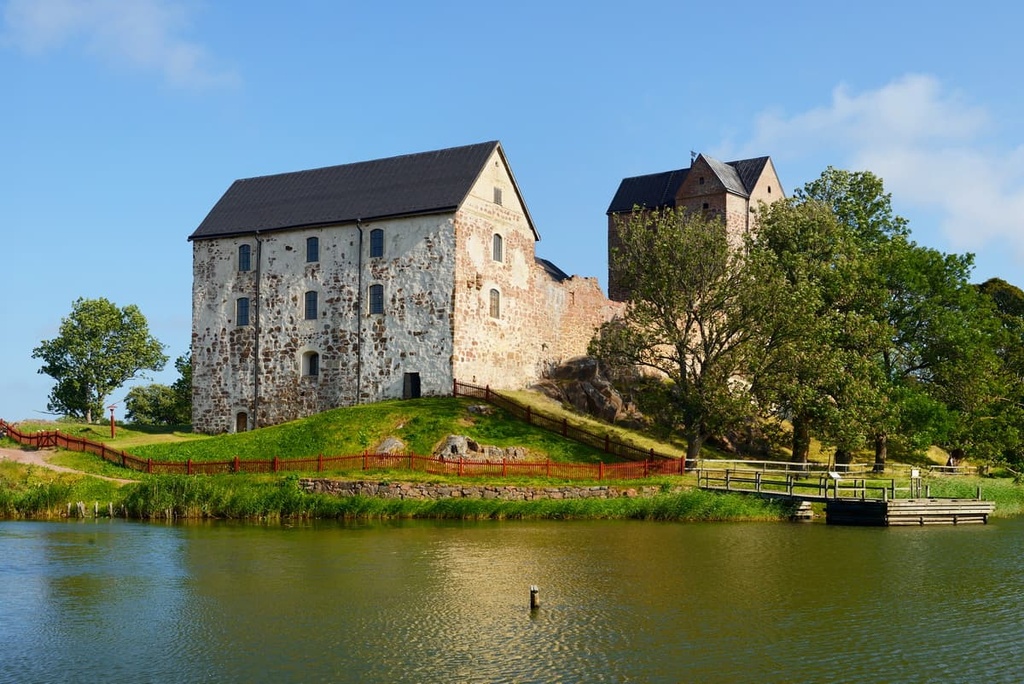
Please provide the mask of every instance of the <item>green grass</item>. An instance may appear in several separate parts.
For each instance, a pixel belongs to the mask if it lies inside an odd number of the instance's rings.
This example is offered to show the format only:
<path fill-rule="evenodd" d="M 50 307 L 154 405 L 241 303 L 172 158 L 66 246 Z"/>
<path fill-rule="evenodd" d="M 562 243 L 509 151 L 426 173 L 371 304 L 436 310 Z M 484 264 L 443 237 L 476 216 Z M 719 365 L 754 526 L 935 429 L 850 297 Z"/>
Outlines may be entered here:
<path fill-rule="evenodd" d="M 48 469 L 7 462 L 0 462 L 0 517 L 14 518 L 19 517 L 57 517 L 66 514 L 68 503 L 84 502 L 90 510 L 96 501 L 106 510 L 106 503 L 119 501 L 120 490 L 116 484 L 85 475 L 59 473 Z"/>
<path fill-rule="evenodd" d="M 169 461 L 229 461 L 237 456 L 241 459 L 300 458 L 318 455 L 350 455 L 373 449 L 388 436 L 400 438 L 412 453 L 429 456 L 437 444 L 451 433 L 465 435 L 482 443 L 501 447 L 520 446 L 528 449 L 529 459 L 591 463 L 609 459 L 607 454 L 511 418 L 497 408 L 489 415 L 472 414 L 466 409 L 475 402 L 469 399 L 432 398 L 418 400 L 390 401 L 329 411 L 304 419 L 248 432 L 171 443 L 140 446 L 130 452 L 137 457 Z"/>

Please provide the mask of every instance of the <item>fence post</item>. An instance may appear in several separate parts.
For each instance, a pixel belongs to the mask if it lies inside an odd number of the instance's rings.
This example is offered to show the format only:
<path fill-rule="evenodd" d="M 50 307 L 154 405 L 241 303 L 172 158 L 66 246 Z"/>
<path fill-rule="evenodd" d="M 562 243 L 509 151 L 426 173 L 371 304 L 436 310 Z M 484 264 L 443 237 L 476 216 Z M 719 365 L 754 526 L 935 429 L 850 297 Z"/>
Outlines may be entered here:
<path fill-rule="evenodd" d="M 147 473 L 152 474 L 152 458 L 147 459 Z"/>
<path fill-rule="evenodd" d="M 759 493 L 761 492 L 761 481 L 762 471 L 755 471 L 755 491 Z"/>
<path fill-rule="evenodd" d="M 526 406 L 526 412 L 525 419 L 528 425 L 531 424 L 531 410 L 530 406 Z"/>
<path fill-rule="evenodd" d="M 458 394 L 458 383 L 457 379 L 453 378 L 453 391 L 452 396 L 457 398 Z"/>
<path fill-rule="evenodd" d="M 550 457 L 546 462 L 546 476 L 550 478 L 551 459 L 550 461 Z"/>
<path fill-rule="evenodd" d="M 461 477 L 464 475 L 464 460 L 461 456 L 459 459 L 458 468 L 458 476 Z"/>
<path fill-rule="evenodd" d="M 486 401 L 490 401 L 490 392 L 489 385 L 485 385 L 485 399 Z"/>
<path fill-rule="evenodd" d="M 188 475 L 192 475 L 192 460 L 190 457 L 187 461 L 186 465 L 187 467 L 186 471 Z"/>
<path fill-rule="evenodd" d="M 649 477 L 650 473 L 650 460 L 645 459 L 643 463 L 643 477 L 645 478 Z"/>
<path fill-rule="evenodd" d="M 277 455 L 276 454 L 273 458 L 273 472 L 278 472 L 279 468 L 279 459 Z"/>
<path fill-rule="evenodd" d="M 609 453 L 610 451 L 610 438 L 608 434 L 606 432 L 605 436 L 604 443 L 604 449 L 605 453 Z"/>
<path fill-rule="evenodd" d="M 563 417 L 562 422 L 562 435 L 563 437 L 567 435 L 567 419 Z"/>
<path fill-rule="evenodd" d="M 237 455 L 234 457 L 233 464 L 233 471 L 234 473 L 238 473 L 240 469 L 239 458 Z"/>
<path fill-rule="evenodd" d="M 363 470 L 368 470 L 368 453 L 365 449 L 363 455 Z"/>
<path fill-rule="evenodd" d="M 323 468 L 323 456 L 322 452 L 318 454 L 318 472 L 322 472 Z"/>
<path fill-rule="evenodd" d="M 604 463 L 603 461 L 599 461 L 598 468 L 598 479 L 599 481 L 603 480 L 604 468 Z"/>

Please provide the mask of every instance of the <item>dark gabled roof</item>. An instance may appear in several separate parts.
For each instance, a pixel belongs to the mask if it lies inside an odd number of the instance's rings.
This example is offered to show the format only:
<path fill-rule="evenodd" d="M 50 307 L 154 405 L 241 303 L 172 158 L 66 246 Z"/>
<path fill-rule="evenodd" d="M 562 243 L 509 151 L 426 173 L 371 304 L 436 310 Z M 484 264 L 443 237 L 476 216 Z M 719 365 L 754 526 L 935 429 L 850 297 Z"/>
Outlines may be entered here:
<path fill-rule="evenodd" d="M 620 213 L 632 211 L 635 206 L 650 208 L 669 207 L 675 206 L 676 193 L 685 180 L 690 169 L 686 168 L 678 170 L 627 178 L 623 179 L 606 213 Z M 742 196 L 748 196 L 761 174 L 769 158 L 768 156 L 725 163 L 702 154 L 709 166 L 722 182 L 727 191 Z"/>
<path fill-rule="evenodd" d="M 674 205 L 676 192 L 685 179 L 689 171 L 689 168 L 623 179 L 610 205 L 607 213 L 618 213 L 632 211 L 635 206 L 650 208 Z"/>
<path fill-rule="evenodd" d="M 535 262 L 557 282 L 562 282 L 571 278 L 570 276 L 548 260 L 535 256 Z"/>
<path fill-rule="evenodd" d="M 753 189 L 769 160 L 769 156 L 763 156 L 755 158 L 735 161 L 729 163 L 736 171 L 748 196 Z"/>
<path fill-rule="evenodd" d="M 189 240 L 215 238 L 239 234 L 348 223 L 455 211 L 462 203 L 483 170 L 486 162 L 496 149 L 505 159 L 498 140 L 478 144 L 316 169 L 237 180 L 230 187 L 191 236 Z M 525 211 L 525 205 L 516 185 L 515 189 Z M 536 236 L 532 220 L 526 211 L 527 219 Z"/>

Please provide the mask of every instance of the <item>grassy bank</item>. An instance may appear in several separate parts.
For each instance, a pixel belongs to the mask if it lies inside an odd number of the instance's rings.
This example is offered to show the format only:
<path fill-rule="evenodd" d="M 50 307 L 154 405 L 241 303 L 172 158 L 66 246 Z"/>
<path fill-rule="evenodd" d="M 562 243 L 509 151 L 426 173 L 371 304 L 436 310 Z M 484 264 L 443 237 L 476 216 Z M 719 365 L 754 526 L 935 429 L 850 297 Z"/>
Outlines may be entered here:
<path fill-rule="evenodd" d="M 121 485 L 89 476 L 58 473 L 37 467 L 0 462 L 0 518 L 61 518 L 82 501 L 90 516 L 96 503 L 102 516 L 111 505 L 117 514 L 136 519 L 163 519 L 204 518 L 270 521 L 294 519 L 391 519 L 395 518 L 456 519 L 625 519 L 670 521 L 785 520 L 793 510 L 786 504 L 767 502 L 755 497 L 736 494 L 719 494 L 693 489 L 669 492 L 693 478 L 654 478 L 641 484 L 661 486 L 666 492 L 650 497 L 523 501 L 480 499 L 403 500 L 309 494 L 300 488 L 298 475 L 145 476 L 138 482 Z M 1024 513 L 1024 488 L 1005 478 L 937 478 L 929 480 L 933 497 L 972 498 L 980 485 L 983 498 L 997 502 L 995 516 L 1006 517 Z M 521 486 L 551 487 L 567 483 L 537 479 L 499 482 Z M 354 477 L 387 480 L 400 479 L 401 473 L 356 473 Z M 487 483 L 467 478 L 449 480 L 449 484 L 478 485 Z M 600 484 L 634 487 L 642 483 L 632 481 Z"/>
<path fill-rule="evenodd" d="M 30 466 L 2 463 L 0 467 L 0 516 L 11 518 L 58 518 L 67 515 L 68 505 L 83 502 L 89 514 L 97 503 L 102 515 L 111 505 L 117 514 L 137 519 L 190 518 L 215 518 L 248 520 L 432 518 L 437 519 L 626 519 L 675 521 L 778 520 L 789 517 L 790 507 L 740 495 L 720 495 L 694 489 L 642 498 L 518 501 L 477 499 L 406 500 L 359 497 L 341 497 L 305 493 L 299 486 L 299 476 L 149 476 L 138 482 L 120 485 L 88 476 L 57 473 Z M 532 480 L 532 486 L 554 486 L 566 483 Z M 484 484 L 468 480 L 459 480 L 460 484 Z M 636 481 L 618 485 L 636 487 Z"/>

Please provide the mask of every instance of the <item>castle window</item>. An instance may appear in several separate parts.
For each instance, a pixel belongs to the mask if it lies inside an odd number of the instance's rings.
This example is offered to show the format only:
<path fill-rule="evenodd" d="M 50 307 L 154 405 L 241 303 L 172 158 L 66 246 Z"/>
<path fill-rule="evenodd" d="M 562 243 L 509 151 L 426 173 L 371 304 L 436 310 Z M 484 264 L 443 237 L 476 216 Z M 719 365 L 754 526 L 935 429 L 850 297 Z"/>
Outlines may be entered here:
<path fill-rule="evenodd" d="M 494 233 L 492 243 L 492 257 L 494 261 L 503 261 L 503 240 L 502 236 Z"/>
<path fill-rule="evenodd" d="M 768 194 L 771 194 L 772 190 L 771 186 L 768 186 L 767 189 Z"/>
<path fill-rule="evenodd" d="M 315 291 L 308 291 L 305 293 L 304 310 L 304 316 L 306 320 L 314 320 L 318 317 L 317 313 L 318 293 Z"/>
<path fill-rule="evenodd" d="M 705 183 L 705 179 L 702 175 L 698 180 L 699 185 L 704 185 Z"/>
<path fill-rule="evenodd" d="M 384 231 L 381 229 L 373 229 L 370 233 L 370 258 L 382 257 L 384 253 Z"/>
<path fill-rule="evenodd" d="M 251 270 L 251 247 L 247 244 L 239 245 L 238 252 L 238 272 L 247 272 Z"/>
<path fill-rule="evenodd" d="M 249 325 L 250 311 L 250 301 L 248 297 L 241 297 L 236 300 L 236 326 L 245 326 Z"/>
<path fill-rule="evenodd" d="M 383 285 L 377 284 L 369 286 L 369 314 L 384 314 L 384 290 Z"/>
<path fill-rule="evenodd" d="M 320 358 L 318 353 L 314 351 L 310 351 L 303 354 L 302 361 L 302 376 L 315 377 L 319 375 Z"/>
<path fill-rule="evenodd" d="M 709 203 L 705 202 L 702 207 L 704 211 L 709 209 Z"/>
<path fill-rule="evenodd" d="M 499 291 L 495 289 L 490 289 L 490 316 L 493 318 L 500 318 L 500 295 Z"/>
<path fill-rule="evenodd" d="M 306 241 L 306 260 L 308 263 L 313 262 L 319 262 L 319 239 L 316 237 L 309 237 Z"/>
<path fill-rule="evenodd" d="M 493 190 L 494 203 L 498 205 L 502 205 L 502 189 L 498 187 L 494 187 Z"/>

